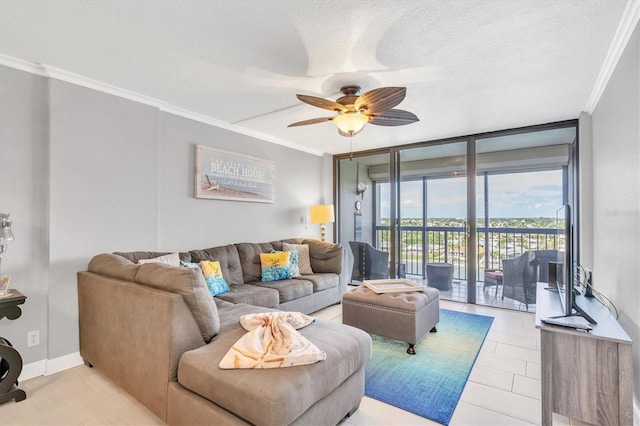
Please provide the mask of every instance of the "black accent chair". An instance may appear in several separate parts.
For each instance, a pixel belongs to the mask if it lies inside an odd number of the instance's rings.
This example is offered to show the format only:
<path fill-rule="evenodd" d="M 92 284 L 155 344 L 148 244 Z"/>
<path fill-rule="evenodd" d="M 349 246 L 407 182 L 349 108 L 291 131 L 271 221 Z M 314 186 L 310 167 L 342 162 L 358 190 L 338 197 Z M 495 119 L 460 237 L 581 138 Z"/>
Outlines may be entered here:
<path fill-rule="evenodd" d="M 376 249 L 367 243 L 354 241 L 349 242 L 354 258 L 353 268 L 351 280 L 353 285 L 353 281 L 361 282 L 365 280 L 384 279 L 389 279 L 389 253 L 382 251 Z"/>

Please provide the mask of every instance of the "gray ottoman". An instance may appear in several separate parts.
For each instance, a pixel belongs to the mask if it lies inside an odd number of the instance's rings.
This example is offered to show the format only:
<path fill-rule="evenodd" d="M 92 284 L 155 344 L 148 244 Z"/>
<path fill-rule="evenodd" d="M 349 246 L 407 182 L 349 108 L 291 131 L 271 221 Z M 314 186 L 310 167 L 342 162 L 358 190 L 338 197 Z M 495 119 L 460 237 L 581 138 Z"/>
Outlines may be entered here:
<path fill-rule="evenodd" d="M 365 286 L 360 286 L 345 293 L 342 300 L 343 324 L 351 325 L 370 333 L 406 342 L 410 345 L 406 353 L 415 354 L 414 345 L 420 341 L 428 332 L 436 332 L 436 326 L 439 321 L 439 291 L 433 288 L 425 287 L 424 291 L 416 292 L 377 294 Z"/>

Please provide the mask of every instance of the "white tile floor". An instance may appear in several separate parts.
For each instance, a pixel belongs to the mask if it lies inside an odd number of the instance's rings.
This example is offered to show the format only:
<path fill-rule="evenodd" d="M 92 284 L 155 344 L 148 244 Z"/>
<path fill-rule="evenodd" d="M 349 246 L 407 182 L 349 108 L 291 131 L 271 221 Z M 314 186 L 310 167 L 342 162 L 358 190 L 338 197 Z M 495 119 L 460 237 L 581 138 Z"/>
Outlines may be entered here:
<path fill-rule="evenodd" d="M 534 327 L 534 316 L 530 313 L 517 312 L 500 309 L 462 304 L 443 300 L 440 304 L 442 308 L 493 316 L 495 320 L 485 342 L 451 421 L 451 425 L 523 425 L 540 424 L 540 382 L 539 333 Z M 49 376 L 35 378 L 21 383 L 21 387 L 27 391 L 28 398 L 20 403 L 10 402 L 0 405 L 0 425 L 155 425 L 163 423 L 132 397 L 97 371 L 84 366 L 80 366 Z M 355 415 L 345 420 L 342 425 L 426 425 L 437 424 L 428 420 L 370 398 L 365 397 Z M 331 319 L 341 314 L 341 305 L 335 305 L 315 313 L 318 318 Z M 582 424 L 560 416 L 554 415 L 554 425 L 578 425 Z"/>
<path fill-rule="evenodd" d="M 478 305 L 503 308 L 519 311 L 535 313 L 535 304 L 526 305 L 516 300 L 506 297 L 502 297 L 503 288 L 501 284 L 498 289 L 494 286 L 490 285 L 485 288 L 483 280 L 476 283 L 476 299 L 475 303 Z M 467 301 L 467 282 L 464 280 L 454 279 L 450 290 L 440 290 L 440 299 L 466 303 Z M 420 284 L 427 285 L 427 281 L 418 276 L 408 276 L 409 279 Z M 496 290 L 498 293 L 496 296 Z"/>

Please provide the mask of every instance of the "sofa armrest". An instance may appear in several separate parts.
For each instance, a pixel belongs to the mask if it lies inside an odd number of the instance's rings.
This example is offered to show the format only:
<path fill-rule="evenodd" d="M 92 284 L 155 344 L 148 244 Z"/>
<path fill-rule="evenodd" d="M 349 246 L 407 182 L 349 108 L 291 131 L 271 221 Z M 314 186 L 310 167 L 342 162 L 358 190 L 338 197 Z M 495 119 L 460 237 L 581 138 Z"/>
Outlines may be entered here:
<path fill-rule="evenodd" d="M 181 295 L 148 287 L 131 282 L 90 272 L 78 272 L 79 329 L 80 333 L 80 353 L 84 360 L 105 374 L 126 390 L 165 421 L 169 381 L 176 381 L 178 363 L 183 353 L 204 345 L 198 325 Z"/>
<path fill-rule="evenodd" d="M 308 244 L 311 264 L 314 273 L 334 273 L 339 275 L 341 274 L 343 265 L 344 249 L 341 244 L 325 242 L 311 239 L 305 239 L 302 244 Z"/>

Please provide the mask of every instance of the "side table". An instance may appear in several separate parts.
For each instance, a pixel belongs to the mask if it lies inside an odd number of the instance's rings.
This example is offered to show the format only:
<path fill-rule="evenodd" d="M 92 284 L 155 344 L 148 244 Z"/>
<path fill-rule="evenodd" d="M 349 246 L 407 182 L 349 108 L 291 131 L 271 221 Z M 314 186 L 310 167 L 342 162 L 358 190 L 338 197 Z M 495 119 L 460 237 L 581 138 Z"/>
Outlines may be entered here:
<path fill-rule="evenodd" d="M 18 388 L 18 378 L 22 370 L 23 363 L 20 355 L 11 345 L 7 339 L 0 337 L 0 404 L 13 399 L 17 402 L 26 399 L 26 393 L 22 390 Z M 0 298 L 0 320 L 5 317 L 11 321 L 20 317 L 22 312 L 19 306 L 25 302 L 26 297 L 16 290 L 9 290 L 10 296 L 5 296 Z"/>
<path fill-rule="evenodd" d="M 496 300 L 498 294 L 499 286 L 503 284 L 503 272 L 498 270 L 485 270 L 484 275 L 484 285 L 483 287 L 485 291 L 487 287 L 495 285 L 496 287 L 494 297 L 492 302 Z M 504 300 L 504 294 L 502 298 Z M 503 290 L 504 292 L 504 287 Z"/>
<path fill-rule="evenodd" d="M 427 286 L 442 290 L 452 290 L 452 282 L 454 269 L 454 265 L 449 263 L 427 263 L 425 266 L 427 281 Z"/>

